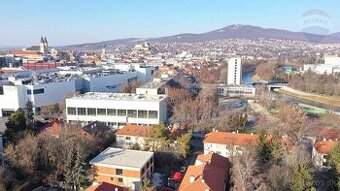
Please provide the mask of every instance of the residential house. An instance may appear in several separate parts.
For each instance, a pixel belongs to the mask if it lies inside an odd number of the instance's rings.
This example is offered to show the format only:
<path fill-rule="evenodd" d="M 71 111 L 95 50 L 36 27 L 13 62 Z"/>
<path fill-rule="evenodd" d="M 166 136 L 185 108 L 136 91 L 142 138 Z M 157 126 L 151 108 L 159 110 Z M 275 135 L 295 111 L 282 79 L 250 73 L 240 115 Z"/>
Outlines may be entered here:
<path fill-rule="evenodd" d="M 230 166 L 228 158 L 222 156 L 212 152 L 208 152 L 210 153 L 198 155 L 194 165 L 189 166 L 183 178 L 178 190 L 181 191 L 222 191 L 226 190 L 229 177 L 229 170 Z"/>
<path fill-rule="evenodd" d="M 338 144 L 340 144 L 336 139 L 336 141 L 328 140 L 325 139 L 321 141 L 317 141 L 314 143 L 313 150 L 312 154 L 314 163 L 317 167 L 327 166 L 327 156 L 334 147 Z"/>
<path fill-rule="evenodd" d="M 150 178 L 154 170 L 154 152 L 131 150 L 125 150 L 125 149 L 109 147 L 90 161 L 94 174 L 94 184 L 102 183 L 104 182 L 112 184 L 133 190 L 139 191 L 142 183 L 143 179 Z"/>
<path fill-rule="evenodd" d="M 228 157 L 242 154 L 245 149 L 250 147 L 254 147 L 257 146 L 258 142 L 258 135 L 254 134 L 247 134 L 232 132 L 233 133 L 225 132 L 211 132 L 206 135 L 203 141 L 204 145 L 204 153 L 206 154 L 210 152 L 214 152 L 221 155 L 225 157 Z M 287 146 L 291 146 L 294 144 L 286 137 L 282 137 L 281 139 L 281 143 Z M 267 142 L 271 141 L 273 137 L 270 135 L 268 136 L 267 137 Z"/>
<path fill-rule="evenodd" d="M 141 148 L 143 149 L 147 147 L 149 135 L 151 130 L 151 126 L 133 125 L 127 125 L 120 129 L 116 132 L 116 146 L 120 148 L 128 148 L 126 149 L 133 147 L 137 145 Z"/>

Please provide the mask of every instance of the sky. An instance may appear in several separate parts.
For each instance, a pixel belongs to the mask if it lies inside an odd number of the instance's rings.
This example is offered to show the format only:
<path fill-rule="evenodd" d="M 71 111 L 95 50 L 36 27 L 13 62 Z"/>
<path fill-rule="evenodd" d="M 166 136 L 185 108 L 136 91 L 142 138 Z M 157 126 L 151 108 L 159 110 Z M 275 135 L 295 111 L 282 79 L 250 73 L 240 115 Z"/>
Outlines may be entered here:
<path fill-rule="evenodd" d="M 329 15 L 325 27 L 331 32 L 340 32 L 340 0 L 335 0 L 0 0 L 0 47 L 11 46 L 23 46 L 38 45 L 41 36 L 46 36 L 50 46 L 56 46 L 135 37 L 139 38 L 156 37 L 186 33 L 203 33 L 233 24 L 247 24 L 270 28 L 286 29 L 293 31 L 300 31 L 304 28 L 302 14 L 309 10 L 317 9 L 323 11 Z"/>

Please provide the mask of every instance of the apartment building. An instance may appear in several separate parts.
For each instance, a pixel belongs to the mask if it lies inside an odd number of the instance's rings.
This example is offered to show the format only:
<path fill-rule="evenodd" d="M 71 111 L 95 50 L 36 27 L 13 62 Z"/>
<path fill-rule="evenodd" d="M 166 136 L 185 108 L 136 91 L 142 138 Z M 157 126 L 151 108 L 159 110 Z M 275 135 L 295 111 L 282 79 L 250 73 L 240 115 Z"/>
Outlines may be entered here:
<path fill-rule="evenodd" d="M 94 174 L 94 183 L 97 184 L 105 182 L 111 184 L 137 191 L 139 191 L 142 183 L 143 179 L 150 178 L 154 170 L 154 152 L 131 150 L 126 150 L 118 148 L 109 147 L 93 159 L 90 161 Z"/>
<path fill-rule="evenodd" d="M 227 84 L 230 85 L 240 85 L 241 83 L 242 75 L 242 71 L 241 58 L 239 57 L 233 57 L 235 58 L 230 58 L 228 61 L 228 75 Z"/>

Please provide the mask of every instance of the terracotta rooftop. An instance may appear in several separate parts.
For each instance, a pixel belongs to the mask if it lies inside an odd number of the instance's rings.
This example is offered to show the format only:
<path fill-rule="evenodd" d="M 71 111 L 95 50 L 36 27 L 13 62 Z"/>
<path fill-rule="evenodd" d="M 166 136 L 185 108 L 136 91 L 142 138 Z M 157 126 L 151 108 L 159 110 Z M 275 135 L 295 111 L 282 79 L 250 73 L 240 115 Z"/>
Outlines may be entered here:
<path fill-rule="evenodd" d="M 206 143 L 215 143 L 219 144 L 236 145 L 257 145 L 258 136 L 257 135 L 249 134 L 234 133 L 222 132 L 211 132 L 206 135 L 203 142 Z"/>
<path fill-rule="evenodd" d="M 86 189 L 86 191 L 126 191 L 129 189 L 125 189 L 124 187 L 122 187 L 112 184 L 104 182 L 102 182 L 97 185 L 93 185 Z"/>
<path fill-rule="evenodd" d="M 228 178 L 229 170 L 229 160 L 226 158 L 214 153 L 209 153 L 205 155 L 199 155 L 196 160 L 196 164 L 198 160 L 201 164 L 197 164 L 189 166 L 179 187 L 178 191 L 203 191 L 207 190 L 212 191 L 219 191 L 224 190 L 224 187 L 227 182 Z"/>
<path fill-rule="evenodd" d="M 212 143 L 230 145 L 235 145 L 252 146 L 256 146 L 258 143 L 258 135 L 254 134 L 235 133 L 223 132 L 211 132 L 206 135 L 203 141 L 205 143 Z M 282 137 L 281 139 L 281 143 L 288 146 L 293 146 L 293 142 L 288 138 L 286 137 Z M 266 137 L 269 143 L 272 139 L 272 136 L 270 135 Z"/>
<path fill-rule="evenodd" d="M 316 149 L 318 153 L 327 154 L 329 154 L 332 149 L 337 145 L 335 144 L 340 144 L 340 142 L 336 141 L 333 141 L 330 140 L 326 141 L 321 141 L 317 142 L 314 144 L 314 148 Z"/>
<path fill-rule="evenodd" d="M 62 121 L 54 120 L 44 126 L 42 132 L 43 133 L 56 137 L 58 137 L 63 129 L 74 130 L 78 132 L 76 133 L 88 139 L 93 139 L 93 137 L 88 133 L 81 128 L 75 125 L 68 124 Z"/>
<path fill-rule="evenodd" d="M 132 125 L 131 125 L 127 125 L 120 129 L 116 132 L 116 135 L 132 136 L 145 137 L 149 137 L 150 132 L 151 130 L 151 126 Z"/>
<path fill-rule="evenodd" d="M 17 55 L 33 55 L 33 54 L 37 55 L 41 55 L 41 53 L 36 51 L 30 50 L 21 51 L 23 50 L 16 50 L 18 51 L 13 51 L 12 54 Z"/>

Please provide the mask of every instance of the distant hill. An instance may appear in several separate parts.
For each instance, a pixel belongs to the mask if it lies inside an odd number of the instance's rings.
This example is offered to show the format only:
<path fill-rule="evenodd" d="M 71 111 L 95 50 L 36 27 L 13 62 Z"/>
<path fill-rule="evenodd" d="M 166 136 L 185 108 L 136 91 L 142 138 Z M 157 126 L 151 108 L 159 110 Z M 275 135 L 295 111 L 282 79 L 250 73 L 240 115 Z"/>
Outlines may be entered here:
<path fill-rule="evenodd" d="M 100 49 L 104 44 L 108 46 L 112 45 L 125 44 L 130 44 L 140 42 L 146 40 L 152 42 L 168 43 L 171 42 L 186 42 L 190 43 L 224 39 L 232 39 L 239 38 L 255 40 L 260 38 L 267 39 L 295 40 L 302 41 L 307 41 L 317 43 L 340 43 L 340 33 L 335 33 L 328 35 L 320 35 L 312 34 L 301 32 L 292 32 L 287 30 L 283 30 L 270 28 L 264 28 L 256 26 L 248 25 L 230 25 L 213 31 L 197 34 L 186 33 L 188 34 L 181 34 L 170 36 L 143 39 L 133 38 L 113 40 L 94 43 L 89 43 L 77 45 L 64 46 L 59 48 L 66 49 Z"/>

